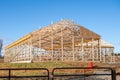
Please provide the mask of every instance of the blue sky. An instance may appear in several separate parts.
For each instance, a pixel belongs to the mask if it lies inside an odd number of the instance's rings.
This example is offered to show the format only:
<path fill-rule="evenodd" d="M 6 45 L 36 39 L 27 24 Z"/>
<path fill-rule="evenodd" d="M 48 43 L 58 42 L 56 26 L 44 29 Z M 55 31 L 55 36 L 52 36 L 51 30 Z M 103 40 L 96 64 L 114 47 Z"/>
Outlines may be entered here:
<path fill-rule="evenodd" d="M 115 52 L 120 52 L 120 28 L 120 0 L 0 0 L 0 38 L 2 38 L 4 42 L 4 46 L 5 46 L 16 40 L 32 31 L 36 30 L 37 29 L 48 25 L 52 22 L 56 22 L 62 19 L 68 19 L 73 20 L 77 23 L 101 35 L 102 39 L 106 40 L 114 45 L 115 45 Z"/>

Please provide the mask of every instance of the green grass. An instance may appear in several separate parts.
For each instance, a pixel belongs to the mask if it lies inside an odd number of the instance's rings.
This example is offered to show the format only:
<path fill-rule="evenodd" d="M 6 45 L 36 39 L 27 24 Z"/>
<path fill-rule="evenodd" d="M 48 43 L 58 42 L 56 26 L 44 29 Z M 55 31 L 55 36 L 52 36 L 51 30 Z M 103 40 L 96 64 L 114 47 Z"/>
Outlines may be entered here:
<path fill-rule="evenodd" d="M 60 62 L 37 62 L 35 63 L 0 63 L 0 68 L 27 68 L 25 67 L 30 68 L 48 68 L 49 70 L 49 68 L 62 67 L 71 67 L 69 66 L 71 65 Z"/>
<path fill-rule="evenodd" d="M 49 69 L 50 73 L 51 72 L 53 68 L 58 67 L 70 67 L 70 65 L 68 64 L 66 64 L 62 62 L 38 62 L 34 63 L 0 63 L 0 68 L 45 68 Z M 16 76 L 29 76 L 33 75 L 31 76 L 36 75 L 42 75 L 46 74 L 46 71 L 42 70 L 43 71 L 39 70 L 18 70 L 20 71 L 13 70 L 11 74 L 11 75 Z M 0 76 L 4 76 L 6 75 L 7 77 L 8 73 L 7 71 L 2 71 L 4 70 L 0 71 L 0 75 L 1 74 Z"/>

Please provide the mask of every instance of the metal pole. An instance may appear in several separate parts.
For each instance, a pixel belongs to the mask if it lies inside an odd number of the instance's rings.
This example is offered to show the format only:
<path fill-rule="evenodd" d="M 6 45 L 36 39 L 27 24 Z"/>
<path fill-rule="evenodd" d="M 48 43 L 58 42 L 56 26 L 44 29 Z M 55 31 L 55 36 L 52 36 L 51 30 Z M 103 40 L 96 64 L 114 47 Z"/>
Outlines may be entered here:
<path fill-rule="evenodd" d="M 112 77 L 111 75 L 112 79 L 112 80 L 116 80 L 116 71 L 114 70 L 112 70 Z"/>
<path fill-rule="evenodd" d="M 7 80 L 10 80 L 11 76 L 11 70 L 9 68 L 9 79 Z"/>

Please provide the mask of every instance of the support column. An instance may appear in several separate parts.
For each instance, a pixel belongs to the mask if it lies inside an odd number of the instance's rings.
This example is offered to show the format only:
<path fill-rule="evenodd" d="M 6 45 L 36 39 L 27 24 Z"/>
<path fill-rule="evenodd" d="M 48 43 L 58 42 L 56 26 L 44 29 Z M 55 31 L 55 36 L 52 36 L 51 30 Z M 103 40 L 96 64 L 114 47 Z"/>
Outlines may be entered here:
<path fill-rule="evenodd" d="M 107 55 L 108 57 L 107 52 L 107 48 L 105 48 L 105 62 L 107 62 Z"/>
<path fill-rule="evenodd" d="M 41 57 L 42 51 L 41 53 L 42 48 L 41 41 L 41 34 L 39 32 L 39 49 L 40 57 L 40 61 L 42 61 Z"/>
<path fill-rule="evenodd" d="M 82 36 L 81 43 L 81 47 L 82 57 L 82 61 L 84 61 L 84 45 L 83 47 L 84 38 Z"/>
<path fill-rule="evenodd" d="M 15 53 L 12 55 L 14 55 L 13 58 L 15 61 L 14 62 L 18 61 L 17 60 L 17 47 L 15 45 L 14 48 Z"/>
<path fill-rule="evenodd" d="M 30 53 L 30 39 L 28 39 L 28 55 L 27 56 L 29 61 L 30 59 L 30 55 L 29 57 Z"/>
<path fill-rule="evenodd" d="M 19 53 L 20 51 L 19 60 L 23 59 L 22 58 L 22 44 L 20 42 L 19 45 L 20 50 Z"/>
<path fill-rule="evenodd" d="M 53 53 L 53 28 L 52 26 L 51 33 L 51 44 L 52 56 L 52 60 L 50 61 L 53 61 L 53 56 L 54 58 Z"/>
<path fill-rule="evenodd" d="M 31 62 L 32 60 L 32 36 L 29 40 L 29 58 Z"/>
<path fill-rule="evenodd" d="M 98 42 L 98 52 L 99 56 L 98 54 L 99 58 L 99 61 L 102 61 L 101 49 L 101 39 L 99 39 Z"/>
<path fill-rule="evenodd" d="M 62 58 L 62 62 L 63 60 L 63 32 L 61 27 L 61 46 Z"/>
<path fill-rule="evenodd" d="M 74 48 L 74 34 L 72 37 L 72 49 L 73 57 L 73 61 L 75 61 L 75 57 Z"/>
<path fill-rule="evenodd" d="M 111 58 L 111 62 L 113 62 L 113 48 L 110 48 L 110 51 L 111 55 L 110 53 Z"/>
<path fill-rule="evenodd" d="M 114 53 L 113 60 L 115 63 L 116 61 L 116 55 Z"/>
<path fill-rule="evenodd" d="M 29 57 L 29 38 L 27 41 L 27 53 L 26 57 L 27 55 L 27 60 L 29 60 L 28 55 Z"/>
<path fill-rule="evenodd" d="M 26 61 L 26 41 L 24 41 L 24 61 Z"/>
<path fill-rule="evenodd" d="M 92 47 L 92 52 L 91 50 L 92 54 L 92 61 L 94 61 L 94 44 L 93 43 L 94 39 L 92 37 L 92 45 L 91 43 Z"/>
<path fill-rule="evenodd" d="M 17 46 L 17 55 L 16 58 L 17 56 L 17 60 L 18 62 L 19 52 L 19 43 Z"/>
<path fill-rule="evenodd" d="M 25 61 L 25 42 L 23 42 L 23 55 L 22 53 L 23 57 L 23 61 Z"/>
<path fill-rule="evenodd" d="M 19 61 L 20 53 L 20 44 L 18 44 L 18 45 L 17 49 L 18 47 L 17 53 L 18 53 L 17 57 L 17 61 Z"/>
<path fill-rule="evenodd" d="M 99 60 L 99 46 L 97 45 L 96 50 L 97 50 L 96 53 L 96 59 Z M 99 40 L 97 40 L 97 44 L 98 44 L 99 44 Z"/>
<path fill-rule="evenodd" d="M 105 64 L 106 59 L 105 61 L 105 54 L 106 52 L 104 47 L 101 51 L 102 51 L 104 58 L 103 56 L 104 60 L 103 60 Z"/>
<path fill-rule="evenodd" d="M 110 55 L 109 53 L 110 58 L 110 62 L 112 62 L 112 49 L 111 47 L 109 51 Z"/>
<path fill-rule="evenodd" d="M 4 54 L 5 52 L 4 57 L 4 62 L 8 62 L 8 60 L 6 59 L 8 56 L 8 50 L 10 49 L 4 49 Z"/>
<path fill-rule="evenodd" d="M 23 52 L 24 54 L 23 50 L 24 52 L 23 46 L 23 42 L 21 42 L 22 52 L 21 56 L 21 60 L 23 60 Z"/>

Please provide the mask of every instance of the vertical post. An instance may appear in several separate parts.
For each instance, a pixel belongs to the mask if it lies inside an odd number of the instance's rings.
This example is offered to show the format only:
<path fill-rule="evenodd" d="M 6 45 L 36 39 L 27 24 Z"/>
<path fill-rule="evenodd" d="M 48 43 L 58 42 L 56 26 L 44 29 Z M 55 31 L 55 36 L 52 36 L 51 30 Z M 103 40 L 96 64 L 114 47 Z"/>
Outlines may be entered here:
<path fill-rule="evenodd" d="M 19 43 L 19 51 L 20 55 L 19 56 L 19 60 L 21 60 L 21 43 Z"/>
<path fill-rule="evenodd" d="M 116 55 L 114 53 L 113 60 L 115 63 L 116 61 Z"/>
<path fill-rule="evenodd" d="M 112 62 L 112 49 L 111 47 L 109 53 L 110 51 L 110 62 Z"/>
<path fill-rule="evenodd" d="M 8 49 L 4 49 L 4 62 L 8 62 L 8 60 L 6 60 L 6 55 L 8 51 Z"/>
<path fill-rule="evenodd" d="M 53 56 L 54 58 L 53 53 L 53 26 L 50 28 L 52 28 L 51 31 L 51 44 L 52 56 L 52 62 L 53 60 Z"/>
<path fill-rule="evenodd" d="M 62 62 L 63 60 L 63 32 L 61 27 L 61 46 L 62 58 Z"/>
<path fill-rule="evenodd" d="M 101 40 L 99 38 L 98 43 L 98 51 L 99 55 L 97 56 L 99 56 L 99 60 L 102 61 L 101 50 Z"/>
<path fill-rule="evenodd" d="M 40 62 L 42 60 L 41 57 L 42 51 L 40 50 L 42 50 L 41 46 L 42 48 L 41 41 L 41 34 L 39 32 L 39 46 L 40 58 Z"/>
<path fill-rule="evenodd" d="M 28 55 L 27 56 L 29 60 L 30 58 L 29 59 L 30 51 L 30 37 L 28 40 Z"/>
<path fill-rule="evenodd" d="M 107 62 L 107 48 L 105 48 L 105 62 Z"/>
<path fill-rule="evenodd" d="M 23 55 L 22 53 L 23 57 L 24 62 L 25 60 L 25 42 L 23 42 Z"/>
<path fill-rule="evenodd" d="M 19 49 L 19 43 L 17 46 L 17 53 L 16 51 L 17 56 L 16 57 L 18 62 L 19 51 L 18 53 Z"/>
<path fill-rule="evenodd" d="M 73 62 L 75 60 L 75 56 L 74 49 L 74 34 L 72 37 L 72 48 L 73 58 Z"/>
<path fill-rule="evenodd" d="M 29 53 L 29 39 L 26 41 L 28 41 L 27 46 L 27 60 L 30 60 L 28 59 Z"/>
<path fill-rule="evenodd" d="M 29 52 L 30 50 L 29 54 L 29 58 L 32 62 L 32 35 L 29 40 Z"/>
<path fill-rule="evenodd" d="M 99 48 L 98 50 L 98 45 L 96 47 L 96 58 L 98 61 L 98 52 Z M 98 40 L 97 39 L 97 44 L 98 44 Z"/>
<path fill-rule="evenodd" d="M 50 77 L 49 74 L 50 76 L 49 71 L 47 68 L 48 75 L 47 73 L 48 80 L 50 80 Z"/>
<path fill-rule="evenodd" d="M 29 45 L 29 38 L 27 41 L 27 60 L 29 60 L 28 55 L 29 57 L 29 48 L 30 50 Z"/>
<path fill-rule="evenodd" d="M 21 54 L 21 58 L 23 61 L 23 42 L 21 42 L 21 50 L 22 48 L 21 52 L 22 50 Z"/>
<path fill-rule="evenodd" d="M 25 40 L 23 43 L 23 59 L 25 62 Z"/>
<path fill-rule="evenodd" d="M 11 80 L 11 70 L 9 68 L 9 80 Z"/>
<path fill-rule="evenodd" d="M 26 59 L 26 49 L 27 51 L 26 44 L 26 39 L 24 42 L 24 62 Z"/>
<path fill-rule="evenodd" d="M 94 39 L 92 37 L 92 61 L 94 61 L 94 47 L 93 43 Z"/>
<path fill-rule="evenodd" d="M 112 75 L 111 78 L 112 76 L 112 80 L 116 80 L 116 72 L 117 71 L 113 70 L 111 71 Z"/>
<path fill-rule="evenodd" d="M 84 40 L 82 36 L 81 42 L 81 46 L 82 50 L 81 48 L 82 56 L 82 61 L 84 61 L 84 52 L 83 54 L 84 50 L 83 44 Z"/>
<path fill-rule="evenodd" d="M 110 48 L 111 55 L 110 53 L 111 58 L 111 62 L 115 62 L 113 60 L 113 48 Z"/>
<path fill-rule="evenodd" d="M 14 55 L 13 59 L 14 57 L 15 63 L 17 60 L 16 56 L 17 58 L 16 54 L 17 56 L 16 49 L 18 47 L 14 46 L 15 51 L 14 49 L 15 52 Z"/>
<path fill-rule="evenodd" d="M 20 52 L 19 48 L 19 44 L 18 43 L 17 50 L 17 55 L 18 53 L 17 57 L 17 61 L 19 61 L 19 56 Z"/>
<path fill-rule="evenodd" d="M 86 42 L 86 47 L 87 51 L 86 52 L 89 56 L 86 58 L 89 59 L 90 57 L 89 49 L 90 51 L 88 44 L 88 42 Z M 86 61 L 88 61 L 87 59 Z"/>
<path fill-rule="evenodd" d="M 104 54 L 103 53 L 104 57 L 104 64 L 106 60 L 105 61 L 106 49 L 104 47 L 103 50 L 102 50 Z"/>

